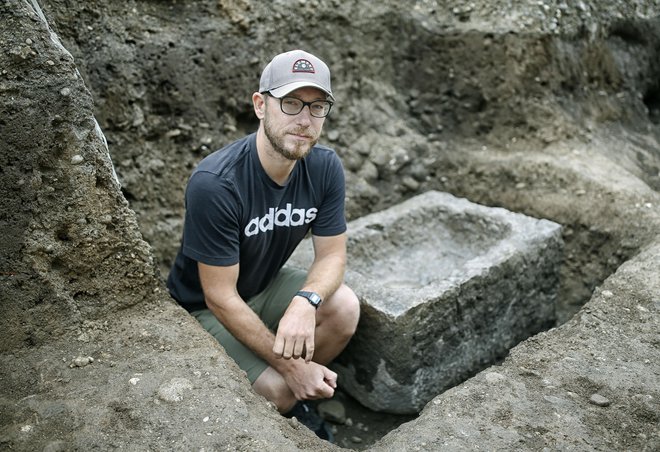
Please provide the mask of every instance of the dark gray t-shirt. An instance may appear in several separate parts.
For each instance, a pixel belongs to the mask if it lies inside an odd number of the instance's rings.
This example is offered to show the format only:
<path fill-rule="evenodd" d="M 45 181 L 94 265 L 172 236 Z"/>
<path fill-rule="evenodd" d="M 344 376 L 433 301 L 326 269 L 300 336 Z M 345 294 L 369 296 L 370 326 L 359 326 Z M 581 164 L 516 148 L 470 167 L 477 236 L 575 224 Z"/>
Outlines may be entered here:
<path fill-rule="evenodd" d="M 280 187 L 265 172 L 259 160 L 256 148 L 256 134 L 252 134 L 225 147 L 202 160 L 189 179 L 185 197 L 186 211 L 182 243 L 168 278 L 168 287 L 173 297 L 188 311 L 206 308 L 198 274 L 197 262 L 218 266 L 228 266 L 240 263 L 237 290 L 245 301 L 265 289 L 309 230 L 316 236 L 334 236 L 346 231 L 344 208 L 345 187 L 343 170 L 340 161 L 334 150 L 318 145 L 313 148 L 307 157 L 297 162 L 286 184 Z"/>

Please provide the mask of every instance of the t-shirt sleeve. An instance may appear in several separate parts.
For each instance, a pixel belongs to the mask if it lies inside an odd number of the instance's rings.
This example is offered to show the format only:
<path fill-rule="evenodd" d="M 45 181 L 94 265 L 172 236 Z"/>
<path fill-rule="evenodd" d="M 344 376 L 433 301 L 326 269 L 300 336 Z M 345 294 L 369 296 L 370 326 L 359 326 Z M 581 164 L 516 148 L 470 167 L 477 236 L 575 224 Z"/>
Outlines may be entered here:
<path fill-rule="evenodd" d="M 192 259 L 209 265 L 224 266 L 232 265 L 239 262 L 239 229 L 240 207 L 232 186 L 229 182 L 221 180 L 213 173 L 200 171 L 193 175 L 188 184 L 185 197 L 186 207 L 182 250 L 184 255 Z"/>
<path fill-rule="evenodd" d="M 315 220 L 312 224 L 312 234 L 319 236 L 331 236 L 340 234 L 346 231 L 345 206 L 345 178 L 342 165 L 338 156 L 333 152 L 326 167 L 324 175 L 321 179 L 323 182 L 323 195 L 321 204 Z"/>

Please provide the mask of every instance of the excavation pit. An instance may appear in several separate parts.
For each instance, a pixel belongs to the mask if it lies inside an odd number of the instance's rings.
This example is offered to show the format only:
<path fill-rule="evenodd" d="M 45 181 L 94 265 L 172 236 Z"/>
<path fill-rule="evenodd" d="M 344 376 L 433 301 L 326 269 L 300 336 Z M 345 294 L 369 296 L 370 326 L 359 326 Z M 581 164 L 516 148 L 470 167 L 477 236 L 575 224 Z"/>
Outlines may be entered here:
<path fill-rule="evenodd" d="M 357 333 L 347 348 L 332 366 L 340 374 L 341 388 L 371 410 L 402 414 L 418 413 L 432 398 L 506 356 L 509 349 L 521 341 L 554 325 L 562 247 L 560 225 L 543 219 L 537 219 L 498 208 L 485 207 L 445 193 L 431 191 L 388 209 L 357 219 L 349 224 L 347 283 L 360 296 L 362 313 Z M 311 247 L 305 246 L 292 258 L 292 262 L 305 265 L 311 261 Z"/>

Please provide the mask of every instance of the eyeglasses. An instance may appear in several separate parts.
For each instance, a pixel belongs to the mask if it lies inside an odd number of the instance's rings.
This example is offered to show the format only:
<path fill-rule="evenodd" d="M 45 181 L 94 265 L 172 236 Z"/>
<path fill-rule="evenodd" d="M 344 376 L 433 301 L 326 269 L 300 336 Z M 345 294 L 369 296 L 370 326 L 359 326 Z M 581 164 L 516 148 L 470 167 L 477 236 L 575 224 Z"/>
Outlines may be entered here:
<path fill-rule="evenodd" d="M 297 115 L 302 111 L 305 106 L 308 106 L 310 113 L 313 117 L 322 118 L 326 117 L 329 113 L 334 102 L 327 100 L 317 100 L 310 102 L 306 102 L 294 97 L 284 96 L 286 97 L 279 98 L 281 111 L 288 115 Z M 274 98 L 268 91 L 264 93 Z"/>

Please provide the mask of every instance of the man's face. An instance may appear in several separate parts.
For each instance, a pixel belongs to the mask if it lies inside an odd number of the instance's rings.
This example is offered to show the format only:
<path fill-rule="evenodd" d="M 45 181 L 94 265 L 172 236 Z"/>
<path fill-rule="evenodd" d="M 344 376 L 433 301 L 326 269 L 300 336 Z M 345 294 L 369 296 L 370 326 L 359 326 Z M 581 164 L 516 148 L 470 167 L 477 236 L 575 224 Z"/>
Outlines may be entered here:
<path fill-rule="evenodd" d="M 304 158 L 318 141 L 325 118 L 318 118 L 311 115 L 308 106 L 304 107 L 298 115 L 287 115 L 280 110 L 280 99 L 275 98 L 265 95 L 265 112 L 263 122 L 265 134 L 274 150 L 289 160 L 296 160 Z M 326 100 L 326 95 L 316 88 L 304 87 L 289 93 L 286 97 L 294 97 L 306 102 L 311 102 L 317 100 Z"/>

